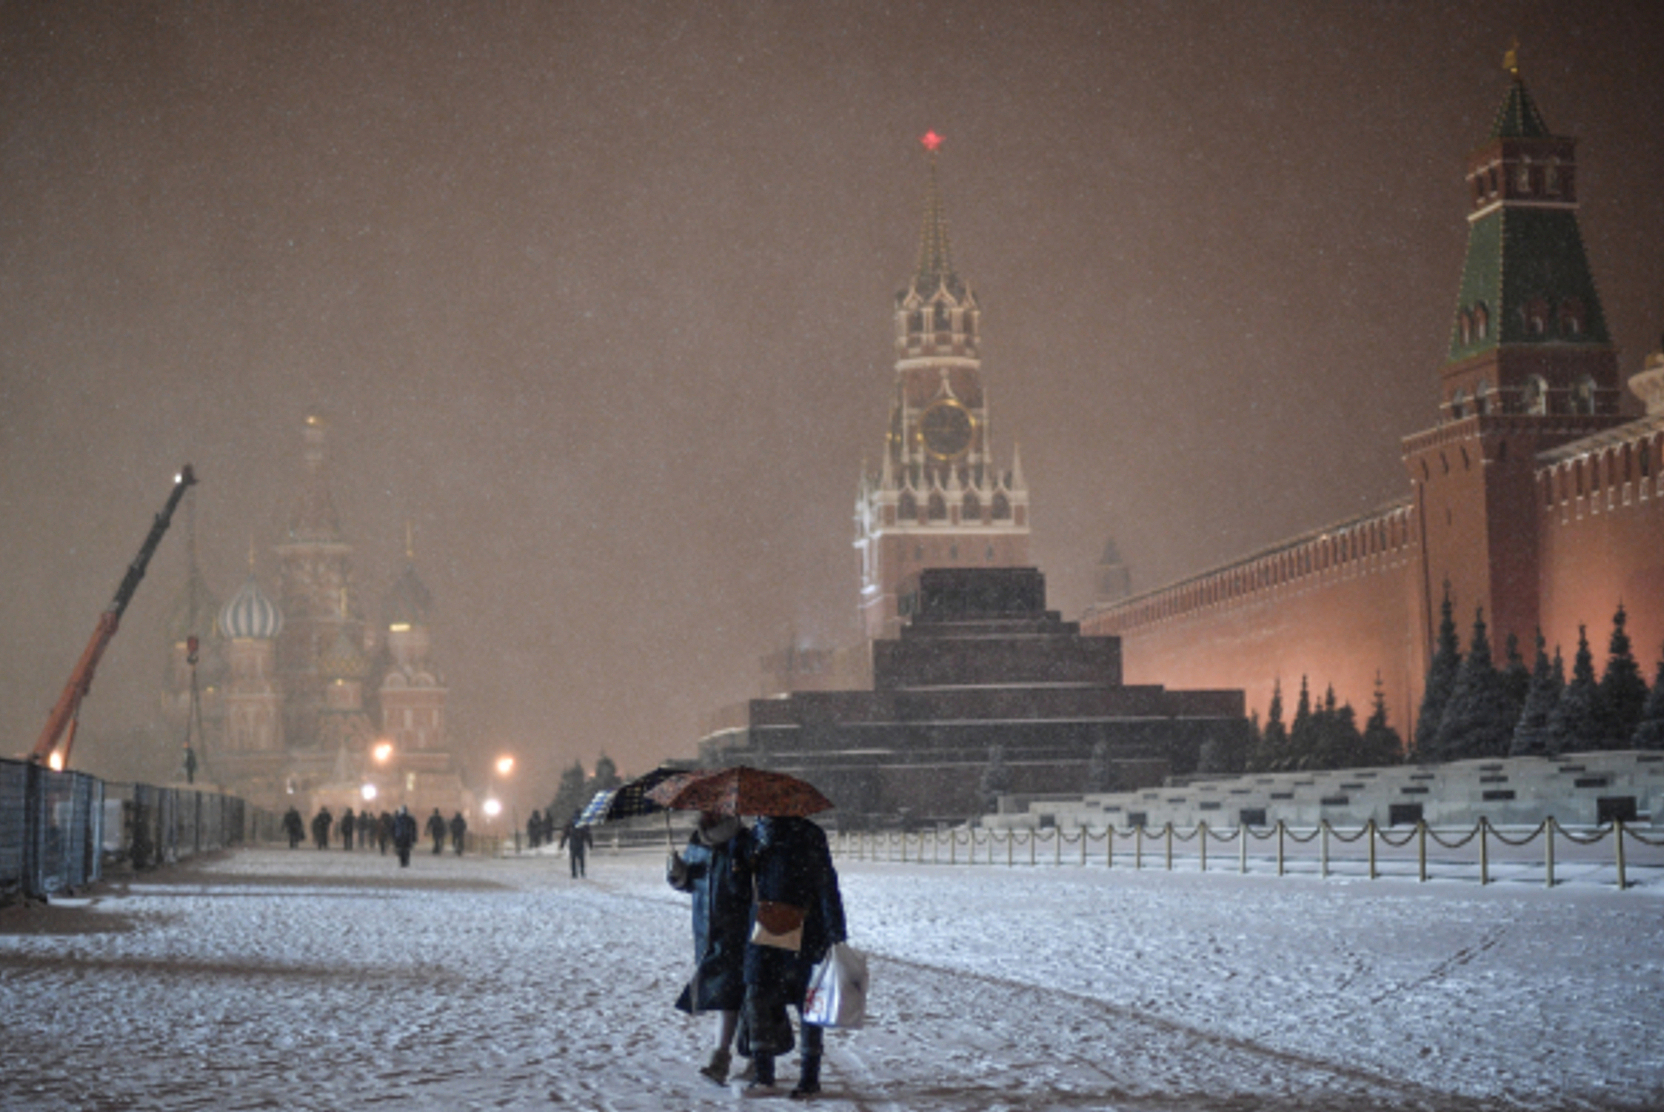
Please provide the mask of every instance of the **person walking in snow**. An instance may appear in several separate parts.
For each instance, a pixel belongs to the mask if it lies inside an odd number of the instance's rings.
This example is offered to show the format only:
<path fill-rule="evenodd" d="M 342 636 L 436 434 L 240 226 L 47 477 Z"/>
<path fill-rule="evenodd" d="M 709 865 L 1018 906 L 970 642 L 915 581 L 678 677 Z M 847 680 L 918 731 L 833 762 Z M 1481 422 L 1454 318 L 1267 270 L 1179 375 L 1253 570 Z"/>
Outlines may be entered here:
<path fill-rule="evenodd" d="M 397 852 L 401 867 L 408 867 L 412 850 L 419 836 L 416 820 L 410 813 L 407 806 L 401 806 L 391 822 L 391 837 Z"/>
<path fill-rule="evenodd" d="M 333 818 L 327 807 L 323 807 L 314 818 L 311 825 L 314 842 L 318 850 L 327 850 Z"/>
<path fill-rule="evenodd" d="M 305 836 L 304 822 L 299 812 L 295 807 L 291 806 L 284 815 L 282 821 L 283 828 L 289 840 L 290 849 L 295 849 Z"/>
<path fill-rule="evenodd" d="M 579 815 L 575 813 L 561 833 L 558 848 L 566 848 L 568 852 L 572 878 L 580 878 L 586 875 L 586 851 L 594 843 L 589 827 L 578 824 Z"/>
<path fill-rule="evenodd" d="M 353 848 L 353 840 L 357 820 L 352 810 L 349 806 L 344 811 L 339 821 L 339 828 L 343 841 L 343 848 L 350 852 Z"/>
<path fill-rule="evenodd" d="M 539 810 L 534 810 L 529 817 L 527 823 L 527 832 L 529 847 L 532 851 L 538 849 L 542 843 L 542 816 Z"/>
<path fill-rule="evenodd" d="M 750 848 L 750 835 L 738 818 L 707 813 L 703 813 L 682 854 L 673 853 L 667 866 L 667 882 L 676 890 L 692 894 L 692 930 L 696 971 L 675 1002 L 675 1008 L 690 1014 L 715 1012 L 715 1045 L 709 1061 L 698 1072 L 718 1085 L 726 1083 L 732 1060 L 732 1047 L 745 994 L 744 962 L 751 917 L 752 885 L 744 864 Z"/>
<path fill-rule="evenodd" d="M 464 841 L 467 828 L 467 824 L 461 812 L 457 811 L 450 821 L 449 830 L 454 852 L 458 856 L 462 856 L 464 849 Z"/>
<path fill-rule="evenodd" d="M 775 1087 L 775 1057 L 792 1049 L 792 1035 L 787 1006 L 797 1009 L 802 1043 L 800 1080 L 790 1095 L 799 1100 L 818 1093 L 824 1031 L 819 1027 L 800 1022 L 811 972 L 836 943 L 848 940 L 838 879 L 824 832 L 814 823 L 802 817 L 762 817 L 751 832 L 748 867 L 755 880 L 756 905 L 783 905 L 800 913 L 801 943 L 796 951 L 751 941 L 746 948 L 744 963 L 745 998 L 742 1007 L 740 1051 L 752 1055 L 756 1074 L 752 1087 L 766 1091 Z"/>
<path fill-rule="evenodd" d="M 376 836 L 381 855 L 385 855 L 392 839 L 393 827 L 393 816 L 388 812 L 382 811 L 378 818 L 376 826 Z"/>
<path fill-rule="evenodd" d="M 433 842 L 433 854 L 438 855 L 442 853 L 444 843 L 447 833 L 447 825 L 438 808 L 435 807 L 426 822 L 426 832 Z"/>

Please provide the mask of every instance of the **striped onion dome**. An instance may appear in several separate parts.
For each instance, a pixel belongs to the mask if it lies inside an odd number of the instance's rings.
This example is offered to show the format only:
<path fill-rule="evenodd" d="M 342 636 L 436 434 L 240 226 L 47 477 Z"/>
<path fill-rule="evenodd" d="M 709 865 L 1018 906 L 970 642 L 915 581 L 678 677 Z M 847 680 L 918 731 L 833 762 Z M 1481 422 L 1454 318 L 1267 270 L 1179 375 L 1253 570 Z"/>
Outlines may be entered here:
<path fill-rule="evenodd" d="M 283 616 L 278 608 L 259 587 L 253 574 L 221 610 L 219 616 L 219 627 L 224 636 L 237 639 L 276 639 L 283 627 Z"/>

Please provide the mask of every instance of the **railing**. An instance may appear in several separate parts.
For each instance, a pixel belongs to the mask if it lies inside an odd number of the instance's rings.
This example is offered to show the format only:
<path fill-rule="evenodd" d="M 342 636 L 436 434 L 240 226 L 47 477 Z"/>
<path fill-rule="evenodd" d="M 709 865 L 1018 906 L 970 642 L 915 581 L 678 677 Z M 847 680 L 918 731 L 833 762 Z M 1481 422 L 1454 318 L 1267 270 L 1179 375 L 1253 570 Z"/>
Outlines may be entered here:
<path fill-rule="evenodd" d="M 1269 827 L 1241 826 L 1217 831 L 1204 822 L 1182 832 L 1171 823 L 1152 830 L 1145 827 L 1064 830 L 964 829 L 910 833 L 840 833 L 833 844 L 836 855 L 857 860 L 943 865 L 1019 864 L 1018 847 L 1026 847 L 1024 865 L 1040 865 L 1042 844 L 1048 847 L 1047 864 L 1062 866 L 1065 845 L 1078 846 L 1069 859 L 1081 866 L 1100 859 L 1105 867 L 1117 866 L 1117 841 L 1125 845 L 1133 870 L 1144 870 L 1146 855 L 1159 852 L 1164 871 L 1173 871 L 1176 848 L 1194 846 L 1181 852 L 1203 872 L 1209 871 L 1209 843 L 1235 844 L 1237 872 L 1248 874 L 1251 860 L 1271 862 L 1278 877 L 1289 873 L 1291 847 L 1317 843 L 1317 871 L 1322 878 L 1332 875 L 1332 843 L 1351 847 L 1363 842 L 1362 855 L 1346 858 L 1365 865 L 1369 880 L 1383 877 L 1381 850 L 1413 849 L 1417 880 L 1425 882 L 1434 874 L 1429 849 L 1461 850 L 1475 843 L 1479 883 L 1490 884 L 1493 878 L 1492 845 L 1522 850 L 1542 838 L 1541 856 L 1544 885 L 1556 886 L 1556 839 L 1577 847 L 1597 846 L 1611 837 L 1610 861 L 1619 889 L 1630 887 L 1625 841 L 1655 849 L 1664 848 L 1664 835 L 1650 836 L 1618 820 L 1590 828 L 1570 829 L 1549 817 L 1530 830 L 1499 828 L 1482 817 L 1470 831 L 1436 830 L 1423 822 L 1396 834 L 1372 821 L 1350 833 L 1333 827 L 1326 820 L 1313 827 L 1292 827 L 1282 820 Z M 1251 842 L 1267 843 L 1265 854 L 1250 854 Z M 1452 862 L 1440 860 L 1441 869 Z"/>
<path fill-rule="evenodd" d="M 54 771 L 31 762 L 0 760 L 0 899 L 15 896 L 43 898 L 80 889 L 102 878 L 105 856 L 125 860 L 138 869 L 178 861 L 193 855 L 241 843 L 251 811 L 240 798 L 186 788 L 166 788 L 143 784 L 113 785 L 83 773 Z"/>

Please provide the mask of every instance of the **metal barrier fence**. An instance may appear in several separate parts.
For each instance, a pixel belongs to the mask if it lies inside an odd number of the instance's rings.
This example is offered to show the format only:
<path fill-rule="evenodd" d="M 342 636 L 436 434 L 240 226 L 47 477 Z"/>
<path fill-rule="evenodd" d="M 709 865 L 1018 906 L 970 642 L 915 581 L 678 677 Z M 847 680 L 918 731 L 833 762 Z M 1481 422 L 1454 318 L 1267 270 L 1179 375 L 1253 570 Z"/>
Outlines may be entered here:
<path fill-rule="evenodd" d="M 241 799 L 212 792 L 138 784 L 112 785 L 80 772 L 56 772 L 35 763 L 0 759 L 0 899 L 18 896 L 38 898 L 74 891 L 102 878 L 105 858 L 125 860 L 137 869 L 173 863 L 193 855 L 242 843 L 250 811 Z"/>
<path fill-rule="evenodd" d="M 1382 850 L 1413 849 L 1417 880 L 1428 881 L 1433 873 L 1429 849 L 1461 850 L 1475 844 L 1473 858 L 1481 885 L 1493 880 L 1493 844 L 1517 851 L 1542 839 L 1541 858 L 1545 887 L 1556 885 L 1556 839 L 1575 847 L 1592 847 L 1613 839 L 1607 860 L 1614 866 L 1616 887 L 1630 887 L 1626 842 L 1655 849 L 1664 848 L 1664 836 L 1648 836 L 1619 820 L 1582 830 L 1565 827 L 1549 817 L 1532 829 L 1509 832 L 1482 818 L 1469 831 L 1439 831 L 1422 823 L 1396 834 L 1372 821 L 1349 833 L 1322 821 L 1315 827 L 1294 828 L 1281 821 L 1272 826 L 1213 829 L 1203 822 L 1183 832 L 1170 823 L 1153 830 L 1144 827 L 1064 830 L 959 829 L 913 833 L 840 833 L 833 842 L 836 855 L 863 860 L 926 864 L 978 864 L 979 848 L 984 847 L 980 864 L 1019 864 L 1018 846 L 1026 846 L 1025 865 L 1041 864 L 1040 846 L 1048 846 L 1048 864 L 1063 865 L 1065 845 L 1078 845 L 1078 865 L 1099 859 L 1107 868 L 1117 865 L 1117 840 L 1125 846 L 1124 857 L 1136 871 L 1144 869 L 1146 856 L 1160 855 L 1164 871 L 1173 871 L 1176 847 L 1194 843 L 1194 850 L 1184 853 L 1203 872 L 1209 871 L 1209 843 L 1235 844 L 1237 872 L 1250 872 L 1250 842 L 1265 842 L 1266 855 L 1253 858 L 1273 862 L 1277 877 L 1288 874 L 1291 847 L 1317 843 L 1317 872 L 1325 878 L 1331 874 L 1332 844 L 1361 845 L 1362 856 L 1353 859 L 1366 866 L 1369 880 L 1383 877 Z M 1096 855 L 1090 848 L 1095 841 L 1103 845 Z M 1003 862 L 996 862 L 996 849 L 1002 847 Z"/>

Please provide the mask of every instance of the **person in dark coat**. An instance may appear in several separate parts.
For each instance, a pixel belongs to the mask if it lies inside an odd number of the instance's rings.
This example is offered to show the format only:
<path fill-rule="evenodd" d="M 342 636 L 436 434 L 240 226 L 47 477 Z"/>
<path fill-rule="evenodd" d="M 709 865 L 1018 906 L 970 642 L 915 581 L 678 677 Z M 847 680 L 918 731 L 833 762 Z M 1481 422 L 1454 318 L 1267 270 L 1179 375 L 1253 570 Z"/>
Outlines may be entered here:
<path fill-rule="evenodd" d="M 594 843 L 589 827 L 579 824 L 580 814 L 574 814 L 562 831 L 560 836 L 558 848 L 567 848 L 569 856 L 572 878 L 579 878 L 586 876 L 586 851 Z"/>
<path fill-rule="evenodd" d="M 333 818 L 327 807 L 321 809 L 312 821 L 311 825 L 314 842 L 319 850 L 327 849 Z"/>
<path fill-rule="evenodd" d="M 527 823 L 527 832 L 529 847 L 532 851 L 538 849 L 542 843 L 542 834 L 543 826 L 541 812 L 535 809 L 529 817 Z"/>
<path fill-rule="evenodd" d="M 299 812 L 295 807 L 291 806 L 284 815 L 282 821 L 283 828 L 288 837 L 291 850 L 295 849 L 304 838 L 305 834 L 304 822 Z"/>
<path fill-rule="evenodd" d="M 453 848 L 456 855 L 461 856 L 464 850 L 464 841 L 467 828 L 467 824 L 461 812 L 457 811 L 450 821 L 449 830 Z"/>
<path fill-rule="evenodd" d="M 803 910 L 801 944 L 797 951 L 748 942 L 744 962 L 745 997 L 742 1009 L 741 1051 L 750 1050 L 755 1064 L 754 1087 L 772 1088 L 775 1082 L 774 1057 L 791 1049 L 791 1028 L 786 1006 L 798 1009 L 801 1035 L 801 1076 L 790 1096 L 799 1100 L 818 1092 L 823 1032 L 820 1027 L 800 1022 L 810 974 L 835 943 L 848 939 L 838 880 L 824 832 L 816 824 L 800 817 L 763 817 L 752 830 L 748 866 L 754 877 L 756 900 L 784 904 Z"/>
<path fill-rule="evenodd" d="M 412 848 L 418 840 L 419 834 L 416 821 L 406 806 L 401 806 L 391 821 L 391 838 L 398 854 L 401 868 L 409 865 Z"/>
<path fill-rule="evenodd" d="M 345 809 L 339 821 L 339 830 L 343 840 L 343 848 L 348 851 L 352 850 L 354 844 L 353 840 L 357 820 L 351 808 Z"/>
<path fill-rule="evenodd" d="M 443 847 L 447 834 L 447 823 L 436 806 L 426 822 L 426 832 L 433 842 L 433 854 L 438 855 L 442 853 Z"/>
<path fill-rule="evenodd" d="M 392 839 L 393 827 L 393 817 L 389 812 L 383 811 L 379 815 L 376 826 L 376 835 L 381 855 L 385 855 Z"/>
<path fill-rule="evenodd" d="M 738 818 L 703 813 L 682 854 L 673 854 L 667 867 L 667 881 L 674 889 L 691 894 L 695 972 L 674 1005 L 686 1013 L 716 1012 L 716 1045 L 709 1061 L 699 1072 L 718 1085 L 725 1084 L 732 1060 L 732 1046 L 744 997 L 744 961 L 751 916 L 752 886 L 744 862 L 749 853 L 750 835 Z"/>

